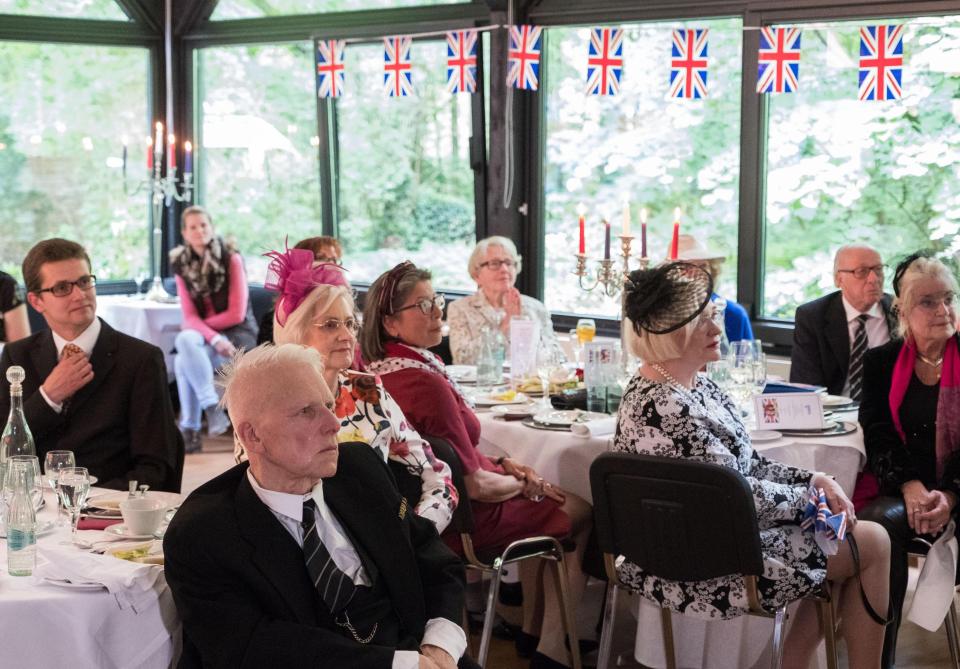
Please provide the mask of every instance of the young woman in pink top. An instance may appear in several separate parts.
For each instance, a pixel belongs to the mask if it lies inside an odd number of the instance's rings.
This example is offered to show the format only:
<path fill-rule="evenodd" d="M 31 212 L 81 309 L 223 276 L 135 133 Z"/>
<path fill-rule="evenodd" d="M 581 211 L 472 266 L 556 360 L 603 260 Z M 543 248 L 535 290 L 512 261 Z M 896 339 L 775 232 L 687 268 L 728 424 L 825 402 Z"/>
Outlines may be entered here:
<path fill-rule="evenodd" d="M 190 206 L 182 214 L 182 235 L 185 243 L 171 251 L 170 258 L 183 314 L 181 331 L 176 338 L 175 372 L 181 408 L 180 428 L 183 433 L 187 452 L 195 452 L 201 449 L 201 412 L 206 413 L 209 436 L 225 433 L 230 427 L 229 419 L 218 406 L 218 397 L 214 384 L 214 371 L 239 348 L 249 349 L 255 347 L 257 331 L 248 297 L 248 289 L 242 258 L 236 251 L 214 232 L 211 216 L 204 207 Z"/>

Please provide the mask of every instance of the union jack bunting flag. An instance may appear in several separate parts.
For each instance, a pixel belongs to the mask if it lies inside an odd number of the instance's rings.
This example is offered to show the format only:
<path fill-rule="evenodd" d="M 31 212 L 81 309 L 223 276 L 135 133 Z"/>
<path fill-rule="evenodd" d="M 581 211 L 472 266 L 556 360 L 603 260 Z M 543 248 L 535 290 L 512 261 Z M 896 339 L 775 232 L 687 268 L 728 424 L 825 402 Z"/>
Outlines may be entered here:
<path fill-rule="evenodd" d="M 450 32 L 446 33 L 447 51 L 447 91 L 454 94 L 463 92 L 472 93 L 476 92 L 477 54 L 477 31 L 472 30 Z"/>
<path fill-rule="evenodd" d="M 341 96 L 344 82 L 344 62 L 345 40 L 331 40 L 329 41 L 317 41 L 316 46 L 317 92 L 319 98 L 336 98 Z"/>
<path fill-rule="evenodd" d="M 408 37 L 389 37 L 384 39 L 384 76 L 383 85 L 385 93 L 390 97 L 405 97 L 413 94 L 412 75 L 412 67 L 410 54 L 412 39 Z"/>
<path fill-rule="evenodd" d="M 708 29 L 678 29 L 672 31 L 671 62 L 669 97 L 675 98 L 700 99 L 707 96 L 708 52 Z"/>
<path fill-rule="evenodd" d="M 619 93 L 623 69 L 623 29 L 617 28 L 593 28 L 590 32 L 590 41 L 588 49 L 587 70 L 587 95 L 615 95 Z"/>
<path fill-rule="evenodd" d="M 900 99 L 902 95 L 903 43 L 903 25 L 862 26 L 860 33 L 859 100 L 883 100 Z"/>
<path fill-rule="evenodd" d="M 764 27 L 760 31 L 760 44 L 758 56 L 759 61 L 757 93 L 792 93 L 798 89 L 801 40 L 801 30 L 793 27 L 787 28 Z"/>
<path fill-rule="evenodd" d="M 507 85 L 518 89 L 529 90 L 537 90 L 542 42 L 542 27 L 522 25 L 509 27 L 509 41 Z"/>

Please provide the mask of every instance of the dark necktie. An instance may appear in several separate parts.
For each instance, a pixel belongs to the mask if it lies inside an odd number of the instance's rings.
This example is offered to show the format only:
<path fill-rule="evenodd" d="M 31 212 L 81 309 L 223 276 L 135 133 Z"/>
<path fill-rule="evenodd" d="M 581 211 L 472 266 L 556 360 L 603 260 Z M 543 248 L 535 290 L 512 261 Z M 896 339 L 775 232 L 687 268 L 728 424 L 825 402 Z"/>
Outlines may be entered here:
<path fill-rule="evenodd" d="M 348 576 L 338 568 L 319 537 L 316 524 L 315 503 L 311 498 L 303 504 L 303 517 L 301 522 L 304 533 L 303 548 L 307 569 L 311 579 L 321 598 L 334 615 L 339 614 L 348 604 L 355 594 L 356 586 Z"/>
<path fill-rule="evenodd" d="M 850 398 L 856 401 L 860 400 L 862 389 L 863 357 L 868 347 L 868 342 L 866 332 L 866 322 L 869 317 L 865 314 L 860 314 L 857 318 L 857 324 L 851 350 L 848 377 L 850 389 Z"/>

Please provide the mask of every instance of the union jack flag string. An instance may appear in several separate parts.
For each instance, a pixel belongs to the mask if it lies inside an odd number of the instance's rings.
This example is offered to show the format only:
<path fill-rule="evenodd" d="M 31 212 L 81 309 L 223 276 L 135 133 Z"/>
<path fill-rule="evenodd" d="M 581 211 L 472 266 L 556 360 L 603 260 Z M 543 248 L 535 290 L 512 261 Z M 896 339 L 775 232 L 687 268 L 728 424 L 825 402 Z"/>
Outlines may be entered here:
<path fill-rule="evenodd" d="M 384 39 L 384 76 L 383 85 L 385 93 L 390 97 L 406 97 L 413 94 L 412 75 L 412 67 L 410 54 L 412 39 L 408 37 L 389 37 Z"/>
<path fill-rule="evenodd" d="M 860 30 L 859 100 L 885 100 L 900 99 L 902 95 L 903 43 L 903 25 L 864 26 Z"/>
<path fill-rule="evenodd" d="M 590 32 L 590 41 L 588 49 L 587 70 L 587 95 L 615 95 L 619 93 L 623 69 L 623 42 L 624 30 L 619 28 L 593 28 Z"/>
<path fill-rule="evenodd" d="M 509 27 L 509 41 L 507 85 L 522 90 L 537 90 L 542 43 L 542 28 L 537 26 L 522 25 Z"/>
<path fill-rule="evenodd" d="M 801 35 L 801 30 L 797 28 L 779 28 L 765 27 L 760 30 L 760 44 L 758 56 L 759 63 L 757 93 L 791 93 L 797 90 L 799 82 L 799 74 Z"/>
<path fill-rule="evenodd" d="M 319 98 L 337 98 L 341 96 L 344 83 L 344 62 L 345 40 L 331 40 L 329 41 L 317 41 L 316 46 L 317 92 Z"/>
<path fill-rule="evenodd" d="M 453 94 L 464 92 L 469 93 L 475 93 L 477 84 L 476 78 L 477 68 L 477 31 L 472 30 L 450 32 L 446 33 L 447 51 L 447 91 Z"/>
<path fill-rule="evenodd" d="M 707 96 L 708 53 L 708 29 L 677 29 L 672 31 L 671 64 L 669 98 L 701 99 Z"/>

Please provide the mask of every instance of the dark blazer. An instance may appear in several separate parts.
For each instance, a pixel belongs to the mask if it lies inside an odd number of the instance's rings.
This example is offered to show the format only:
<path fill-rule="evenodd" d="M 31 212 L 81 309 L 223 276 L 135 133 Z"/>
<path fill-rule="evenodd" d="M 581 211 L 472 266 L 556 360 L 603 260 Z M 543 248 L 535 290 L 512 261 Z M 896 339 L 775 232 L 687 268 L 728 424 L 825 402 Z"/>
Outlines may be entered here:
<path fill-rule="evenodd" d="M 7 417 L 10 408 L 9 387 L 5 372 L 11 364 L 23 367 L 26 375 L 23 390 L 25 416 L 35 441 L 40 463 L 48 450 L 63 449 L 74 451 L 78 466 L 84 466 L 99 479 L 98 486 L 126 490 L 128 480 L 136 479 L 156 490 L 179 491 L 184 461 L 184 444 L 176 424 L 167 384 L 167 375 L 162 353 L 156 346 L 118 332 L 101 320 L 101 330 L 90 359 L 95 377 L 71 398 L 66 409 L 59 414 L 50 407 L 38 390 L 57 363 L 57 355 L 52 333 L 49 329 L 5 346 L 0 358 L 0 415 Z"/>
<path fill-rule="evenodd" d="M 184 655 L 180 667 L 320 667 L 390 669 L 395 648 L 359 644 L 341 632 L 310 582 L 301 548 L 252 489 L 247 478 L 248 463 L 240 464 L 202 486 L 187 498 L 169 526 L 164 538 L 165 572 L 184 626 Z M 323 482 L 324 498 L 354 542 L 367 571 L 385 582 L 405 640 L 399 649 L 417 650 L 427 619 L 461 620 L 463 604 L 464 574 L 461 562 L 441 541 L 432 523 L 419 518 L 402 500 L 383 461 L 365 444 L 340 444 L 337 474 Z"/>
<path fill-rule="evenodd" d="M 791 360 L 790 381 L 815 385 L 825 386 L 830 394 L 838 395 L 842 393 L 847 376 L 851 343 L 841 291 L 835 292 L 800 306 L 796 310 Z M 892 296 L 884 294 L 880 301 L 892 339 L 896 330 L 896 321 L 891 311 Z"/>

